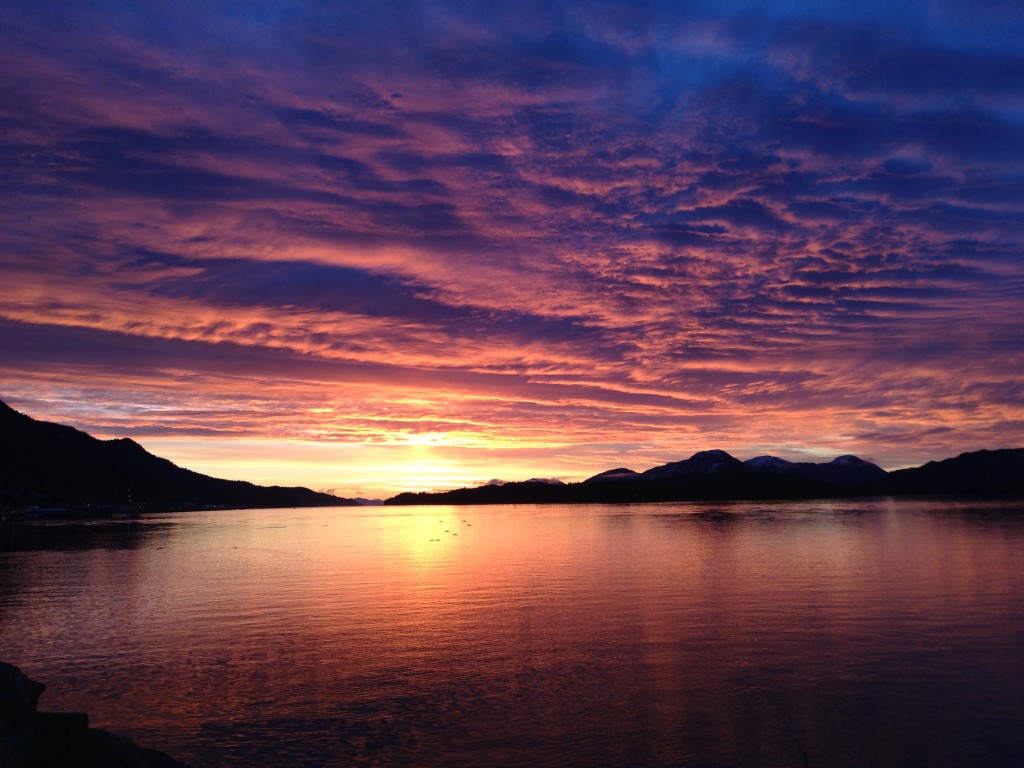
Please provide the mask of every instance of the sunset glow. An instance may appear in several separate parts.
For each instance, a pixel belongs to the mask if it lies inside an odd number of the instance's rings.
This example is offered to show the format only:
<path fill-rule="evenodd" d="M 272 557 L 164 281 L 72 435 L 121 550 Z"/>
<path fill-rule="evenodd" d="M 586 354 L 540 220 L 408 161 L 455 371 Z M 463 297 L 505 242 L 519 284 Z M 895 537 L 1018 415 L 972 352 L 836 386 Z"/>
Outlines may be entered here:
<path fill-rule="evenodd" d="M 890 470 L 977 449 L 1024 446 L 1024 14 L 1014 4 L 941 2 L 788 4 L 578 3 L 79 3 L 53 6 L 16 0 L 0 9 L 0 399 L 36 418 L 70 424 L 99 437 L 131 437 L 155 454 L 209 475 L 368 497 L 537 477 L 579 480 L 614 466 L 642 469 L 716 447 L 744 459 L 768 452 L 795 461 L 855 453 Z"/>

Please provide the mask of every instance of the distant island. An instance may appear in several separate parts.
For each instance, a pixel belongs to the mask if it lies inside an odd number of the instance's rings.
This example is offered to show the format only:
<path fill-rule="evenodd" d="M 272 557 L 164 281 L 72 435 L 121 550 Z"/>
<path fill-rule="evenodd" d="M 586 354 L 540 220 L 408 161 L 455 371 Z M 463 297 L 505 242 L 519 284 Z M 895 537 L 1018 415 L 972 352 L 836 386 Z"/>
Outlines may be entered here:
<path fill-rule="evenodd" d="M 247 482 L 218 479 L 179 467 L 167 460 L 151 454 L 131 439 L 100 440 L 72 427 L 36 420 L 15 410 L 0 400 L 0 510 L 27 510 L 94 514 L 222 508 L 259 508 L 337 506 L 356 506 L 356 501 L 300 487 L 260 486 Z"/>
<path fill-rule="evenodd" d="M 743 462 L 721 450 L 700 451 L 687 459 L 636 472 L 627 468 L 610 469 L 578 483 L 537 480 L 488 485 L 431 493 L 402 493 L 384 502 L 391 505 L 442 504 L 591 503 L 633 503 L 677 501 L 806 499 L 863 496 L 987 496 L 1024 494 L 1024 449 L 980 450 L 915 468 L 890 472 L 850 454 L 825 463 L 790 462 L 774 456 L 761 456 Z"/>

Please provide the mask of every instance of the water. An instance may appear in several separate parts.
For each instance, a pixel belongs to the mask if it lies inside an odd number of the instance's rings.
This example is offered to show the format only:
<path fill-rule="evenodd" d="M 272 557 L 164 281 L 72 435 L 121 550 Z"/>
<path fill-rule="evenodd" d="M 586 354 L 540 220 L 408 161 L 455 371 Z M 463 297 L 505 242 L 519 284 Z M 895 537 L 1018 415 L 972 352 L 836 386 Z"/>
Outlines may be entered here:
<path fill-rule="evenodd" d="M 1024 505 L 880 500 L 765 504 L 377 508 L 211 512 L 145 516 L 142 520 L 70 525 L 38 524 L 0 527 L 0 657 L 47 683 L 41 709 L 89 711 L 94 725 L 114 730 L 201 768 L 225 766 L 1024 766 Z"/>

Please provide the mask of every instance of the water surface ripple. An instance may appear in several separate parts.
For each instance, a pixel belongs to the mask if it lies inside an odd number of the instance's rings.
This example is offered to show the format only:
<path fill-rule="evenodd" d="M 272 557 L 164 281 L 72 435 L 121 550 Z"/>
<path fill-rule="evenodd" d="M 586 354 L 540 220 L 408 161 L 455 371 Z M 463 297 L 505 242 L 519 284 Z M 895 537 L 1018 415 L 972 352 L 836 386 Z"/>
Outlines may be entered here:
<path fill-rule="evenodd" d="M 1024 766 L 1024 507 L 1010 502 L 878 501 L 775 503 L 321 509 L 183 513 L 91 524 L 37 523 L 0 527 L 0 656 L 48 684 L 42 709 L 89 711 L 92 721 L 203 768 L 226 766 L 804 766 Z"/>

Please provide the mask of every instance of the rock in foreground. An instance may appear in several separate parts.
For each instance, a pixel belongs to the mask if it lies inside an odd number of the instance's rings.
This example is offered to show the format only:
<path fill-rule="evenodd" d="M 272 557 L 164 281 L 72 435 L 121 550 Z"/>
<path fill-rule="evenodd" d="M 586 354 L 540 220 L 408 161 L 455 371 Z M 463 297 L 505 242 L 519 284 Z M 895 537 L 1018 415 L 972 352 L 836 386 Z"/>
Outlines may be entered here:
<path fill-rule="evenodd" d="M 28 678 L 15 666 L 0 661 L 0 764 L 6 768 L 80 768 L 87 765 L 108 768 L 190 768 L 159 751 L 139 747 L 127 739 L 108 732 L 88 727 L 88 715 L 81 713 L 49 713 L 36 711 L 38 700 L 46 686 Z"/>

